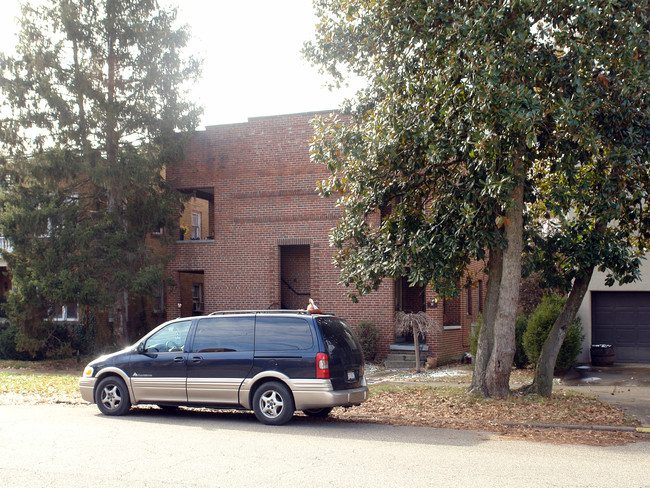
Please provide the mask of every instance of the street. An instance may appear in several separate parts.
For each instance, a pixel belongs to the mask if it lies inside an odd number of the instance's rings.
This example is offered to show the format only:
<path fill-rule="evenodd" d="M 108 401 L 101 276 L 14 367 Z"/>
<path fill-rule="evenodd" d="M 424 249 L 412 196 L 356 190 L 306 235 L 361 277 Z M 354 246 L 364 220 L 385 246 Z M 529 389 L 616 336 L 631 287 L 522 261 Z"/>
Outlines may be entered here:
<path fill-rule="evenodd" d="M 283 427 L 263 426 L 249 413 L 216 412 L 184 410 L 168 414 L 156 409 L 135 409 L 126 417 L 113 418 L 100 415 L 95 406 L 21 405 L 2 405 L 0 409 L 0 479 L 4 487 L 67 487 L 106 486 L 165 487 L 296 486 L 325 487 L 432 486 L 499 487 L 546 486 L 569 487 L 650 487 L 650 443 L 645 442 L 619 447 L 604 448 L 504 440 L 495 435 L 467 431 L 321 421 L 299 417 Z"/>

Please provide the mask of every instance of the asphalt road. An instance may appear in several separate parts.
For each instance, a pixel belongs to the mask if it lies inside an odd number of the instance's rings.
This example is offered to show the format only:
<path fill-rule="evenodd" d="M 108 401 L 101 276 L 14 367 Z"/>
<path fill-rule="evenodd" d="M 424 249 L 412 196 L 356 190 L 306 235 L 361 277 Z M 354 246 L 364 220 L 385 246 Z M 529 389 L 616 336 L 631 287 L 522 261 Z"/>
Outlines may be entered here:
<path fill-rule="evenodd" d="M 0 405 L 0 485 L 4 487 L 78 487 L 101 486 L 162 487 L 256 487 L 260 486 L 341 487 L 424 487 L 439 486 L 484 487 L 650 487 L 650 443 L 645 442 L 619 447 L 599 447 L 560 445 L 504 440 L 490 434 L 454 430 L 362 424 L 331 423 L 299 417 L 283 427 L 263 426 L 249 413 L 220 413 L 183 410 L 170 414 L 154 409 L 133 411 L 125 417 L 113 418 L 100 415 L 95 406 Z"/>

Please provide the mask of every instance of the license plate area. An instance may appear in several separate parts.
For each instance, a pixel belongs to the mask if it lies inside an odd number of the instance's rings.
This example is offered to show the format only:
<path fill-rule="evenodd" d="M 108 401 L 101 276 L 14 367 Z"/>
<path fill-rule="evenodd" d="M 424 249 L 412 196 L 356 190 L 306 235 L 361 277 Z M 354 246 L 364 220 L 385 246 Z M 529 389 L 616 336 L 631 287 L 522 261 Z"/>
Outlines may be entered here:
<path fill-rule="evenodd" d="M 356 381 L 357 377 L 357 374 L 355 370 L 349 370 L 347 371 L 347 375 L 346 377 L 348 382 L 352 382 Z"/>

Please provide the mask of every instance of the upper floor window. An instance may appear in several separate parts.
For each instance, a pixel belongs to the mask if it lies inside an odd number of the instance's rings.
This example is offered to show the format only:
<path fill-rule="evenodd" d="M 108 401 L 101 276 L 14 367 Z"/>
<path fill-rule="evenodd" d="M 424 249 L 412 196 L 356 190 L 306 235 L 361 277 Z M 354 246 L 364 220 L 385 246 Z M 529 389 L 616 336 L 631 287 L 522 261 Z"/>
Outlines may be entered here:
<path fill-rule="evenodd" d="M 192 234 L 191 239 L 202 239 L 201 218 L 201 212 L 192 212 Z"/>

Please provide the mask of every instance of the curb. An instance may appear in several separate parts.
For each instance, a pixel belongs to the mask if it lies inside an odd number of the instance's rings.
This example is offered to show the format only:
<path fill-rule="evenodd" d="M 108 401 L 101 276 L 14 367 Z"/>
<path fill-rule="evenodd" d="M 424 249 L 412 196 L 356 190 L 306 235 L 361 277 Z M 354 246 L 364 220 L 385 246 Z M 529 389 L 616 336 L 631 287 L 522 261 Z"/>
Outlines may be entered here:
<path fill-rule="evenodd" d="M 640 427 L 611 426 L 593 425 L 587 425 L 569 424 L 565 425 L 559 424 L 543 424 L 529 423 L 507 422 L 499 422 L 500 424 L 508 426 L 517 426 L 529 428 L 558 429 L 585 430 L 589 430 L 605 432 L 618 432 L 641 433 L 650 433 L 650 428 Z"/>
<path fill-rule="evenodd" d="M 617 426 L 595 425 L 565 424 L 547 424 L 541 423 L 519 422 L 469 419 L 460 419 L 438 418 L 434 417 L 427 420 L 437 422 L 443 424 L 450 424 L 448 428 L 454 428 L 453 424 L 460 424 L 480 426 L 485 425 L 511 427 L 520 427 L 534 429 L 562 429 L 588 431 L 611 432 L 631 433 L 650 434 L 650 428 L 646 427 L 635 427 Z M 353 415 L 347 419 L 354 421 L 366 421 L 371 420 L 388 421 L 396 419 L 387 416 Z"/>

